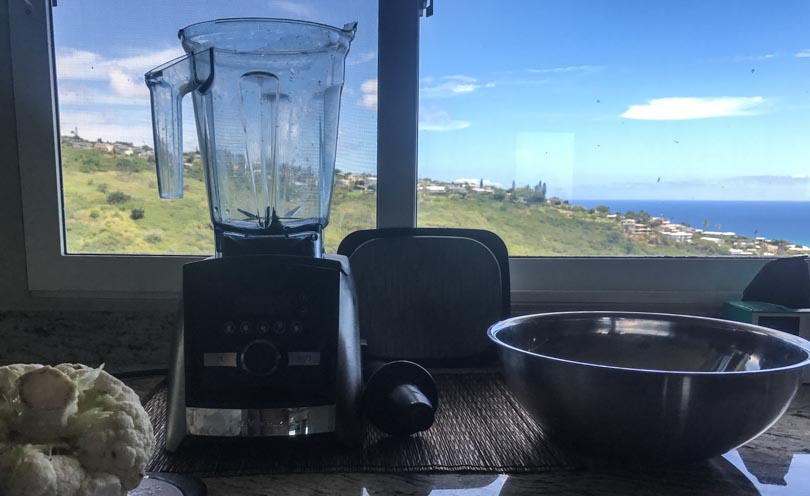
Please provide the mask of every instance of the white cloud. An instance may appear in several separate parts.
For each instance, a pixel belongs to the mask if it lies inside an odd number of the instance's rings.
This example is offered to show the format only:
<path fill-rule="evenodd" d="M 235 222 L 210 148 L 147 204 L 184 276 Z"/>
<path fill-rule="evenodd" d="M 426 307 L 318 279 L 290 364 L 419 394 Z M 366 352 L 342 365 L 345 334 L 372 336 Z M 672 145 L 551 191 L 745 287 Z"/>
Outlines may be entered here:
<path fill-rule="evenodd" d="M 184 52 L 179 48 L 169 48 L 157 51 L 147 52 L 132 56 L 109 60 L 109 65 L 121 68 L 122 70 L 143 73 L 160 65 L 181 56 Z"/>
<path fill-rule="evenodd" d="M 795 57 L 800 58 L 810 58 L 810 49 L 805 49 L 800 51 L 795 54 Z"/>
<path fill-rule="evenodd" d="M 777 54 L 773 53 L 769 53 L 765 54 L 753 55 L 738 56 L 734 57 L 733 61 L 763 61 L 773 59 L 777 57 Z"/>
<path fill-rule="evenodd" d="M 93 111 L 87 112 L 63 111 L 59 114 L 61 134 L 67 135 L 69 130 L 77 128 L 80 136 L 89 140 L 101 138 L 107 141 L 125 141 L 132 142 L 138 145 L 147 144 L 153 147 L 152 138 L 152 131 L 149 111 L 145 110 L 134 116 L 130 114 L 123 115 L 116 112 L 105 112 Z"/>
<path fill-rule="evenodd" d="M 115 94 L 124 97 L 148 101 L 149 95 L 149 90 L 143 80 L 135 80 L 126 73 L 117 69 L 112 69 L 109 74 L 109 78 L 110 86 Z"/>
<path fill-rule="evenodd" d="M 555 74 L 564 73 L 581 72 L 588 73 L 601 71 L 604 67 L 593 65 L 579 65 L 575 66 L 567 66 L 547 68 L 532 69 L 528 69 L 528 72 L 540 74 Z"/>
<path fill-rule="evenodd" d="M 493 88 L 496 84 L 492 82 L 481 83 L 475 78 L 463 75 L 450 75 L 448 76 L 443 76 L 437 79 L 429 77 L 422 78 L 420 82 L 420 96 L 425 98 L 436 97 L 443 97 L 456 95 L 470 93 L 482 88 Z"/>
<path fill-rule="evenodd" d="M 115 58 L 106 58 L 97 53 L 66 48 L 58 51 L 56 57 L 57 80 L 105 80 L 109 78 L 110 71 L 115 70 L 137 74 L 142 79 L 145 72 L 177 57 L 183 54 L 180 47 L 141 53 L 127 57 Z"/>
<path fill-rule="evenodd" d="M 106 92 L 100 92 L 98 89 L 89 87 L 67 87 L 60 86 L 58 90 L 59 100 L 60 106 L 67 105 L 115 105 L 138 106 L 149 106 L 148 89 L 146 98 L 137 98 L 127 97 Z"/>
<path fill-rule="evenodd" d="M 632 105 L 620 116 L 628 119 L 649 120 L 681 120 L 737 116 L 753 115 L 756 108 L 764 103 L 765 99 L 759 96 L 752 97 L 669 97 L 649 100 L 646 104 Z"/>
<path fill-rule="evenodd" d="M 441 132 L 461 130 L 471 126 L 470 122 L 462 120 L 452 119 L 446 111 L 429 107 L 421 107 L 419 114 L 419 131 L 430 131 Z"/>
<path fill-rule="evenodd" d="M 60 50 L 56 55 L 57 78 L 61 83 L 65 81 L 108 81 L 111 92 L 106 94 L 95 89 L 91 90 L 86 89 L 66 91 L 60 91 L 60 103 L 77 103 L 142 104 L 148 101 L 149 92 L 143 78 L 145 72 L 177 57 L 183 53 L 179 47 L 161 50 L 141 53 L 121 58 L 106 58 L 95 52 L 71 49 Z"/>
<path fill-rule="evenodd" d="M 375 60 L 377 57 L 377 53 L 374 51 L 367 52 L 361 52 L 354 56 L 354 52 L 350 52 L 350 53 L 346 60 L 346 66 L 354 66 L 366 63 Z"/>
<path fill-rule="evenodd" d="M 361 85 L 362 101 L 362 106 L 371 109 L 377 109 L 378 91 L 378 84 L 376 79 L 365 80 Z"/>
<path fill-rule="evenodd" d="M 97 53 L 86 51 L 70 49 L 56 51 L 56 67 L 58 80 L 78 79 L 85 80 L 102 80 L 107 78 L 106 72 L 101 69 L 101 56 Z"/>
<path fill-rule="evenodd" d="M 279 10 L 286 14 L 302 18 L 310 18 L 314 16 L 314 12 L 311 5 L 303 4 L 294 0 L 270 0 L 269 3 L 271 7 Z"/>

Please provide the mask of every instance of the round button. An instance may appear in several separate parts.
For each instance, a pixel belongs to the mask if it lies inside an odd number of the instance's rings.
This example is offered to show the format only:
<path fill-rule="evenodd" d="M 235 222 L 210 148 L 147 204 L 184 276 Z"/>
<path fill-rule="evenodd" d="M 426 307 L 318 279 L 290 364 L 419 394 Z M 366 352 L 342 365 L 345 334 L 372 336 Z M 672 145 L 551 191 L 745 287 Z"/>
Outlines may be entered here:
<path fill-rule="evenodd" d="M 293 334 L 300 334 L 304 329 L 303 323 L 299 321 L 293 321 L 290 327 Z"/>
<path fill-rule="evenodd" d="M 272 330 L 277 334 L 282 334 L 285 330 L 285 326 L 286 328 L 285 322 L 280 320 L 279 320 L 272 322 Z"/>
<path fill-rule="evenodd" d="M 260 321 L 257 325 L 257 330 L 259 334 L 266 334 L 270 329 L 270 325 L 265 321 Z"/>
<path fill-rule="evenodd" d="M 226 334 L 232 334 L 234 333 L 236 329 L 236 325 L 232 321 L 228 321 L 224 323 L 223 328 L 223 332 Z"/>
<path fill-rule="evenodd" d="M 281 360 L 281 356 L 277 348 L 271 342 L 264 340 L 255 340 L 248 344 L 243 350 L 241 354 L 241 368 L 252 375 L 261 376 L 266 376 L 271 374 L 277 370 Z"/>
<path fill-rule="evenodd" d="M 248 334 L 252 332 L 252 327 L 251 323 L 247 321 L 244 321 L 240 323 L 239 328 L 240 333 L 244 334 Z"/>

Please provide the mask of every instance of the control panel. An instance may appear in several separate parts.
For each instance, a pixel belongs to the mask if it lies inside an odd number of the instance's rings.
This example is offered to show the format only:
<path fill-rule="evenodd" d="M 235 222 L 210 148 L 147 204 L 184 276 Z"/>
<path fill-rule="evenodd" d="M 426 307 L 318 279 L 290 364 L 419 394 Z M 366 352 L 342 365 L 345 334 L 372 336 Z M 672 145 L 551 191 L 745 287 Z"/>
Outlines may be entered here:
<path fill-rule="evenodd" d="M 184 266 L 184 340 L 187 407 L 260 409 L 335 404 L 336 377 L 341 277 L 340 264 L 328 260 L 289 256 L 241 256 L 205 260 Z"/>

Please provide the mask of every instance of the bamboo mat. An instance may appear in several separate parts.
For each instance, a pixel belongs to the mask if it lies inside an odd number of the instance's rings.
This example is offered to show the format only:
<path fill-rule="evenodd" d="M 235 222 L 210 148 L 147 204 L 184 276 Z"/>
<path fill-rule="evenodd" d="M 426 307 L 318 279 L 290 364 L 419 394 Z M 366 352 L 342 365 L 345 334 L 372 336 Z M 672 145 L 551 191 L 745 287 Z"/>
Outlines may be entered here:
<path fill-rule="evenodd" d="M 432 473 L 453 472 L 476 473 L 528 473 L 574 468 L 580 466 L 575 460 L 549 442 L 541 429 L 523 410 L 495 371 L 434 374 L 440 393 L 440 405 L 433 428 L 406 439 L 392 439 L 371 426 L 365 429 L 362 444 L 354 449 L 320 439 L 204 439 L 173 454 L 164 451 L 167 390 L 165 385 L 159 388 L 144 405 L 154 424 L 158 446 L 146 470 L 192 474 L 198 476 L 227 476 L 264 474 L 354 472 L 398 473 L 415 472 Z"/>

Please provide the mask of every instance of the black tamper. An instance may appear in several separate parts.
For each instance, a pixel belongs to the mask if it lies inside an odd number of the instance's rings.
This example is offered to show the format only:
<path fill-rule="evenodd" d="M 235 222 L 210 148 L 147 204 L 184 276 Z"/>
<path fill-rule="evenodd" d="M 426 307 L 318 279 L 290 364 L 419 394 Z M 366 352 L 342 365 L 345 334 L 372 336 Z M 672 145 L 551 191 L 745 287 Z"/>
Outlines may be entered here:
<path fill-rule="evenodd" d="M 362 409 L 370 422 L 389 435 L 402 437 L 426 430 L 433 424 L 436 410 L 438 406 L 438 391 L 432 377 L 428 371 L 416 363 L 408 361 L 394 361 L 386 363 L 374 362 L 366 365 L 366 380 L 362 400 Z"/>

